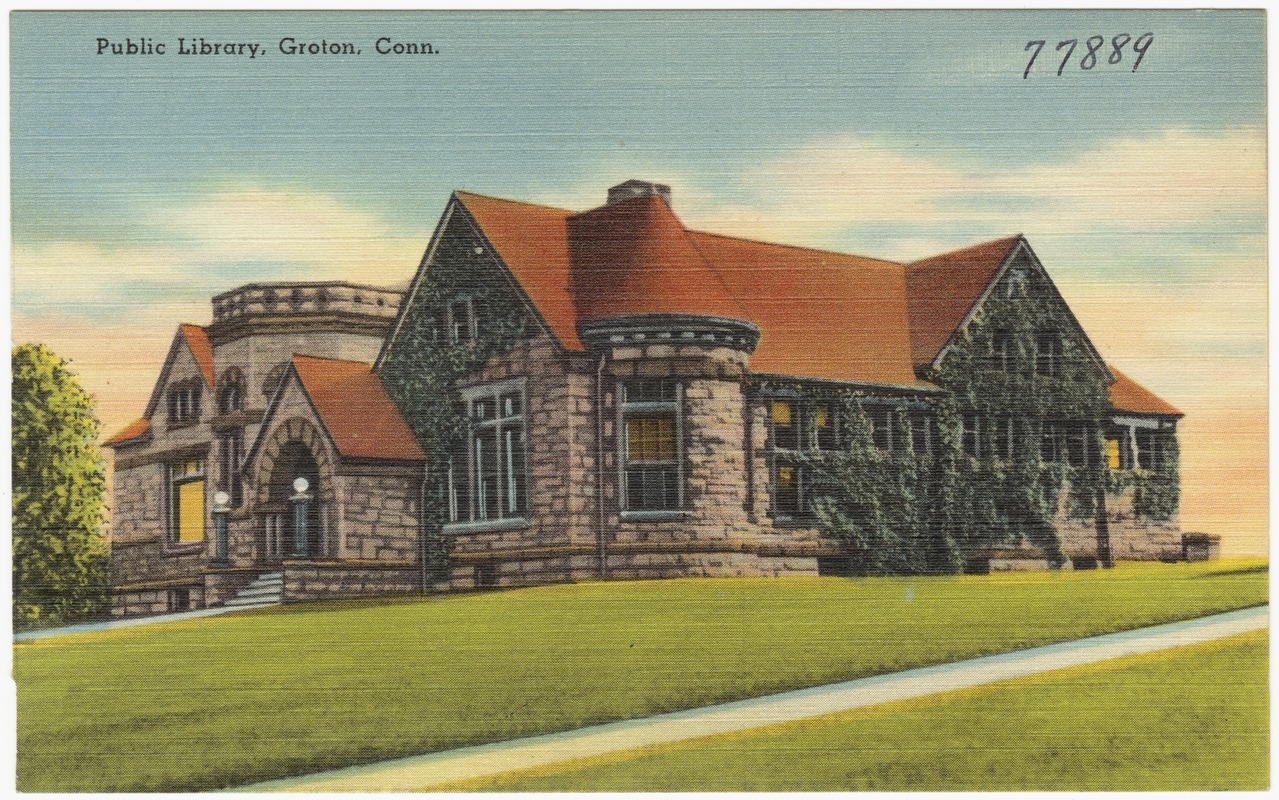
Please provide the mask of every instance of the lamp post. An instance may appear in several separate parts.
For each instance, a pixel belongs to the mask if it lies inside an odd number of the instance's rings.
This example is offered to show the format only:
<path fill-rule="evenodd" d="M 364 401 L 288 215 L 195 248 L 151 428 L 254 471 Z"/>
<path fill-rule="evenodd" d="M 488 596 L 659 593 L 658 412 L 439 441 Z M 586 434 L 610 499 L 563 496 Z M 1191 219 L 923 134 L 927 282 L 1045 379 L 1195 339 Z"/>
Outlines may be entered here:
<path fill-rule="evenodd" d="M 292 556 L 299 559 L 307 557 L 307 529 L 308 507 L 310 497 L 307 493 L 310 484 L 305 477 L 297 477 L 293 483 L 295 493 L 290 499 L 293 505 L 294 517 L 294 544 Z"/>
<path fill-rule="evenodd" d="M 224 567 L 229 565 L 228 550 L 227 515 L 229 511 L 228 505 L 230 498 L 226 491 L 216 491 L 213 497 L 214 504 L 212 510 L 215 533 L 215 557 L 212 566 Z"/>

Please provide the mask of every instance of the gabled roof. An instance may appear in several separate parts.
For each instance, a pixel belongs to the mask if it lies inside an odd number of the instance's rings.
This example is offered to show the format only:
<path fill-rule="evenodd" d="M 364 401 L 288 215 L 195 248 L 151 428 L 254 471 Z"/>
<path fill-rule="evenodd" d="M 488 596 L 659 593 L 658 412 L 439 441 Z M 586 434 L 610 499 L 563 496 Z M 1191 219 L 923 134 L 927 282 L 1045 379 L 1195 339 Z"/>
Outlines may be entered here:
<path fill-rule="evenodd" d="M 127 444 L 140 439 L 149 433 L 151 424 L 149 419 L 143 418 L 132 423 L 104 442 L 104 446 L 116 447 L 122 445 Z"/>
<path fill-rule="evenodd" d="M 1124 411 L 1132 413 L 1182 417 L 1182 412 L 1127 376 L 1112 365 L 1108 366 L 1116 381 L 1109 387 L 1109 395 L 1112 408 L 1117 411 Z"/>
<path fill-rule="evenodd" d="M 580 213 L 459 192 L 453 197 L 466 210 L 564 347 L 570 350 L 584 350 L 577 333 L 577 324 L 616 315 L 655 313 L 689 313 L 743 319 L 761 327 L 761 339 L 751 361 L 754 371 L 860 383 L 918 386 L 912 364 L 903 266 L 890 262 L 688 230 L 659 196 L 634 198 Z"/>
<path fill-rule="evenodd" d="M 931 364 L 948 342 L 1023 238 L 1019 233 L 1013 236 L 946 253 L 906 265 L 912 356 L 915 365 Z"/>
<path fill-rule="evenodd" d="M 205 383 L 212 392 L 215 388 L 213 349 L 205 328 L 196 325 L 183 323 L 175 334 L 144 414 L 147 419 L 152 417 L 161 399 L 163 388 L 168 384 L 168 377 L 175 359 L 181 348 L 185 347 L 191 355 Z"/>
<path fill-rule="evenodd" d="M 320 421 L 340 454 L 349 458 L 405 461 L 423 461 L 425 455 L 413 434 L 368 363 L 294 355 L 291 364 Z"/>
<path fill-rule="evenodd" d="M 209 338 L 206 329 L 200 326 L 189 324 L 180 324 L 180 332 L 186 341 L 206 383 L 210 390 L 215 389 L 215 382 L 213 349 Z"/>

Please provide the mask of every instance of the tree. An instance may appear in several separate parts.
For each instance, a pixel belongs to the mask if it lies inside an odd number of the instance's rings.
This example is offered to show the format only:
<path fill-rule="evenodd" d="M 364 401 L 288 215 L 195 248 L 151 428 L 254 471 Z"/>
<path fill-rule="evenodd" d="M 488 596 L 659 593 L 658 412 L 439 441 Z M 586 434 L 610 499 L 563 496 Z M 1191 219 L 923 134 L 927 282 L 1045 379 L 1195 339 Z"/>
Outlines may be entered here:
<path fill-rule="evenodd" d="M 99 432 L 92 401 L 64 360 L 43 345 L 23 344 L 12 351 L 13 619 L 15 630 L 50 626 L 99 617 L 106 612 L 110 598 L 108 553 L 103 533 L 104 470 L 95 441 Z"/>

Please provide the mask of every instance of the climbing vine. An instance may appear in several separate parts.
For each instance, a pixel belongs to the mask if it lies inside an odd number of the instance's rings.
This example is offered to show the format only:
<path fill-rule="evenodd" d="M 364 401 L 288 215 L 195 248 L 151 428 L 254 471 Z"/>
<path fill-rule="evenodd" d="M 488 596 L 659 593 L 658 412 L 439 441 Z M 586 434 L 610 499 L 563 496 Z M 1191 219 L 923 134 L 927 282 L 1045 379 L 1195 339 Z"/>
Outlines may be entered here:
<path fill-rule="evenodd" d="M 441 454 L 464 451 L 469 425 L 457 386 L 459 380 L 476 371 L 490 358 L 539 333 L 540 328 L 505 275 L 487 252 L 464 215 L 456 214 L 443 233 L 433 260 L 425 268 L 428 272 L 409 305 L 379 370 L 380 378 L 426 452 L 434 455 L 428 474 L 423 509 L 428 576 L 436 583 L 449 579 L 451 541 L 442 532 L 446 520 L 447 474 Z M 449 304 L 467 298 L 475 321 L 475 339 L 453 342 L 447 325 Z"/>

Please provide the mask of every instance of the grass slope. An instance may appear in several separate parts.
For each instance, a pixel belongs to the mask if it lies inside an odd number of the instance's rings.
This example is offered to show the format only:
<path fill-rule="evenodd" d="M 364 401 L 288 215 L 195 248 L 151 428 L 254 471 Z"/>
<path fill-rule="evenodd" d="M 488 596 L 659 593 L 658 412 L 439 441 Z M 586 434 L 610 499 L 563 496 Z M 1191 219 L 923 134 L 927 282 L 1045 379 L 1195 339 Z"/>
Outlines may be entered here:
<path fill-rule="evenodd" d="M 301 605 L 266 611 L 33 641 L 14 646 L 14 672 L 18 689 L 18 788 L 24 791 L 136 791 L 209 789 L 708 704 L 1196 616 L 1266 602 L 1268 581 L 1262 561 L 1243 564 L 1131 565 L 1104 572 L 1031 573 L 920 579 L 703 579 L 572 585 L 439 598 Z"/>
<path fill-rule="evenodd" d="M 1214 642 L 1085 666 L 929 698 L 899 702 L 824 718 L 638 751 L 443 787 L 447 790 L 554 791 L 1019 791 L 1130 791 L 1265 790 L 1268 786 L 1268 632 L 1258 631 Z"/>

